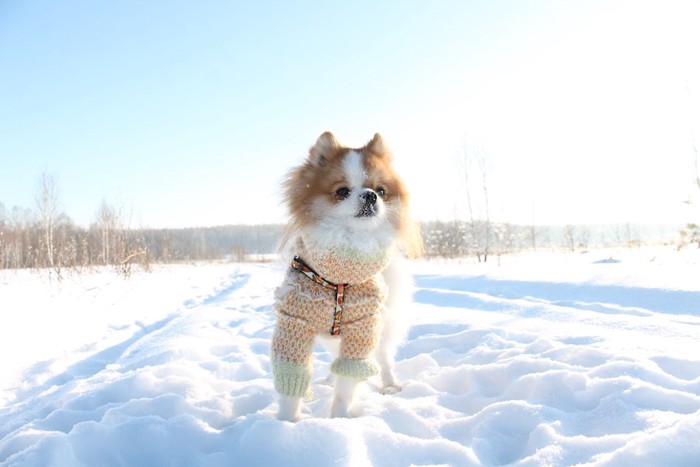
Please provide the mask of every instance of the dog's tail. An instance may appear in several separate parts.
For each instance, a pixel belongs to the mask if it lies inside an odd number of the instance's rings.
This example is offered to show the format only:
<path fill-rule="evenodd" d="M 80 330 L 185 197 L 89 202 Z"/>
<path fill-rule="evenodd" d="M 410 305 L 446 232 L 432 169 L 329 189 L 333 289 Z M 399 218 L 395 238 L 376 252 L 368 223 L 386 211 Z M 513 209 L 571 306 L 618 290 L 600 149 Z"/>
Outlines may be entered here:
<path fill-rule="evenodd" d="M 405 260 L 397 254 L 383 273 L 388 289 L 388 295 L 385 312 L 383 313 L 381 334 L 376 353 L 377 360 L 380 366 L 384 393 L 395 393 L 402 388 L 397 384 L 393 369 L 395 356 L 398 347 L 405 339 L 409 326 L 409 315 L 414 285 L 412 277 L 406 268 Z"/>

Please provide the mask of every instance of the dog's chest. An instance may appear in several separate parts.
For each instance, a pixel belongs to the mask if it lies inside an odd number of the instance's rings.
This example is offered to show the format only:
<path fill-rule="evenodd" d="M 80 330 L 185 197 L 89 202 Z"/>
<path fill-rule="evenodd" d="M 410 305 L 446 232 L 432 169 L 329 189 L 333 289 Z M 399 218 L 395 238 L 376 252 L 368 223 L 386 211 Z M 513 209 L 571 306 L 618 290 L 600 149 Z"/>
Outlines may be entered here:
<path fill-rule="evenodd" d="M 387 265 L 391 256 L 388 250 L 380 251 L 369 254 L 359 254 L 355 251 L 332 248 L 307 248 L 302 245 L 300 256 L 320 275 L 325 279 L 336 284 L 342 284 L 357 285 L 365 282 L 380 273 Z"/>

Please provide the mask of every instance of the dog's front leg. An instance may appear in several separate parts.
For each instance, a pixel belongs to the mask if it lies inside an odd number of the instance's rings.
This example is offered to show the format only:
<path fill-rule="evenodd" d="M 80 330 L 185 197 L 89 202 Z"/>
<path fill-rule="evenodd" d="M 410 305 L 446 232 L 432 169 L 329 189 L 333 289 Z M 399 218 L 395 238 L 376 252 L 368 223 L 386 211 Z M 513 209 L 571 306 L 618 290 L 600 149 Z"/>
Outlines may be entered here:
<path fill-rule="evenodd" d="M 301 420 L 301 404 L 302 398 L 300 397 L 280 395 L 279 406 L 277 417 L 280 420 L 295 422 Z"/>
<path fill-rule="evenodd" d="M 350 409 L 358 381 L 355 379 L 343 376 L 338 376 L 337 378 L 335 390 L 335 395 L 331 410 L 331 416 L 348 418 L 350 417 Z"/>
<path fill-rule="evenodd" d="M 380 344 L 379 348 L 377 349 L 376 356 L 379 364 L 382 383 L 381 394 L 397 394 L 402 388 L 396 381 L 393 370 L 394 360 L 389 354 L 389 350 L 384 346 Z"/>

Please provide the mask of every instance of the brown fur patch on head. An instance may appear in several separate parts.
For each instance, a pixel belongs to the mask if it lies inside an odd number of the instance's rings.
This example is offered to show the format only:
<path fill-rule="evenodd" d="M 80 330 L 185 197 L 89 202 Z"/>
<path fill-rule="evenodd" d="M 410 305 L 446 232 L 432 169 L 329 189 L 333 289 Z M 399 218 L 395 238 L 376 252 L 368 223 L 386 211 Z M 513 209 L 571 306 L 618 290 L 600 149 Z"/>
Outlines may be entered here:
<path fill-rule="evenodd" d="M 317 221 L 312 210 L 312 201 L 318 196 L 333 193 L 332 186 L 337 183 L 342 183 L 344 179 L 342 167 L 342 158 L 350 149 L 340 146 L 331 132 L 325 132 L 318 139 L 315 145 L 310 148 L 308 156 L 304 163 L 289 172 L 283 186 L 283 196 L 289 210 L 293 224 L 292 228 L 298 228 Z"/>
<path fill-rule="evenodd" d="M 318 138 L 314 146 L 310 148 L 309 153 L 308 161 L 317 166 L 323 166 L 330 156 L 331 157 L 335 155 L 338 149 L 342 148 L 334 136 L 331 132 L 326 131 Z"/>
<path fill-rule="evenodd" d="M 366 177 L 363 188 L 368 188 L 383 194 L 382 198 L 387 210 L 387 218 L 396 229 L 409 256 L 419 256 L 422 250 L 420 231 L 409 218 L 409 194 L 403 182 L 394 171 L 392 164 L 392 155 L 380 135 L 376 134 L 364 147 L 355 149 L 341 146 L 331 132 L 325 132 L 317 140 L 304 163 L 290 171 L 283 185 L 283 197 L 288 207 L 291 219 L 289 236 L 292 232 L 320 221 L 323 213 L 318 210 L 315 201 L 321 200 L 330 205 L 341 201 L 337 194 L 337 190 L 348 185 L 343 164 L 346 155 L 351 151 L 361 154 L 363 167 L 366 173 Z"/>

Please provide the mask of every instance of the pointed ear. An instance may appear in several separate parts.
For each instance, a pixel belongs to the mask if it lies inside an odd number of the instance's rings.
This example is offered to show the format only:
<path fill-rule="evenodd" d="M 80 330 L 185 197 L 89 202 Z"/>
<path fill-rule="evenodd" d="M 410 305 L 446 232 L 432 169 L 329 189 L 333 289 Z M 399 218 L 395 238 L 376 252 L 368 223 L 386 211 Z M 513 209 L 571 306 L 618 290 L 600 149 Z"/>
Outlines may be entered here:
<path fill-rule="evenodd" d="M 391 157 L 390 152 L 383 139 L 379 133 L 376 133 L 371 141 L 367 143 L 364 149 L 369 152 L 382 157 Z"/>
<path fill-rule="evenodd" d="M 309 156 L 309 160 L 315 165 L 321 166 L 325 164 L 331 152 L 340 147 L 340 145 L 334 136 L 331 132 L 326 131 L 318 138 L 314 146 L 310 149 Z"/>

